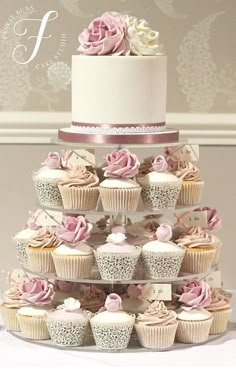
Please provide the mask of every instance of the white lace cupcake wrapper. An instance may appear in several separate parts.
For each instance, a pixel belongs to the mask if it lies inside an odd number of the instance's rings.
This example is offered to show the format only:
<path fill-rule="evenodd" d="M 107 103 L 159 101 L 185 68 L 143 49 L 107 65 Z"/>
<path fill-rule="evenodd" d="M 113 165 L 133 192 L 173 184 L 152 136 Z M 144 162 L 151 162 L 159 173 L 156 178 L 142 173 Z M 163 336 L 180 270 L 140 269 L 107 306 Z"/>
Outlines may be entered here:
<path fill-rule="evenodd" d="M 62 206 L 62 198 L 58 187 L 59 179 L 37 180 L 33 178 L 34 184 L 36 192 L 40 205 L 47 207 L 55 206 L 57 207 Z"/>
<path fill-rule="evenodd" d="M 21 239 L 13 237 L 12 239 L 15 249 L 16 247 L 17 256 L 19 263 L 23 265 L 24 266 L 26 266 L 28 262 L 28 256 L 26 250 L 27 245 L 28 247 L 28 241 L 30 240 L 22 239 Z"/>
<path fill-rule="evenodd" d="M 166 209 L 174 209 L 178 198 L 181 186 L 181 182 L 179 182 L 175 184 L 165 184 L 160 183 L 159 185 L 147 185 L 143 186 L 141 195 L 143 200 L 144 204 L 145 207 L 151 210 Z"/>
<path fill-rule="evenodd" d="M 146 272 L 149 277 L 153 279 L 170 279 L 178 277 L 181 266 L 184 256 L 184 249 L 178 252 L 172 254 L 168 253 L 160 253 L 156 252 L 142 251 L 142 255 Z"/>
<path fill-rule="evenodd" d="M 58 320 L 47 318 L 47 327 L 51 338 L 54 343 L 58 345 L 65 346 L 81 346 L 84 341 L 85 335 L 88 325 L 88 321 L 72 320 L 73 321 L 67 320 Z"/>

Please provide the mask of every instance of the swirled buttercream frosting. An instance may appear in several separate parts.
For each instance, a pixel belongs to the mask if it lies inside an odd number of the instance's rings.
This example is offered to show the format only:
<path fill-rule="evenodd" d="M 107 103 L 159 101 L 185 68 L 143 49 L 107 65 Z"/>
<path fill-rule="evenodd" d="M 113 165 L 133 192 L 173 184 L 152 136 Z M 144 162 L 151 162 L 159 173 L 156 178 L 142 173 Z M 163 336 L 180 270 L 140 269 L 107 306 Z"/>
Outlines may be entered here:
<path fill-rule="evenodd" d="M 190 248 L 209 247 L 214 245 L 214 237 L 201 227 L 191 227 L 187 232 L 179 237 L 175 242 L 180 245 Z"/>
<path fill-rule="evenodd" d="M 62 185 L 66 185 L 70 187 L 74 186 L 75 187 L 95 187 L 99 185 L 99 178 L 94 174 L 87 170 L 85 166 L 79 166 L 75 169 L 73 169 L 66 173 L 65 176 L 59 184 Z"/>
<path fill-rule="evenodd" d="M 52 228 L 48 227 L 43 227 L 36 231 L 30 240 L 28 246 L 34 248 L 54 248 L 58 247 L 61 243 L 61 242 L 58 238 L 57 234 Z"/>
<path fill-rule="evenodd" d="M 19 308 L 24 305 L 24 303 L 22 299 L 22 293 L 18 285 L 15 285 L 3 293 L 2 298 L 2 303 L 5 307 L 10 308 Z"/>
<path fill-rule="evenodd" d="M 190 162 L 181 161 L 177 161 L 170 164 L 169 163 L 170 169 L 170 171 L 177 177 L 183 180 L 188 181 L 200 181 L 201 179 L 200 172 L 198 168 Z"/>
<path fill-rule="evenodd" d="M 230 308 L 230 299 L 226 297 L 219 292 L 219 290 L 215 289 L 212 293 L 212 298 L 211 302 L 207 307 L 206 309 L 210 311 L 216 311 Z"/>
<path fill-rule="evenodd" d="M 177 316 L 175 312 L 171 310 L 168 310 L 165 305 L 164 302 L 155 301 L 147 308 L 143 314 L 139 314 L 137 318 L 137 323 L 140 323 L 147 326 L 164 326 L 172 324 L 174 324 L 176 321 Z"/>

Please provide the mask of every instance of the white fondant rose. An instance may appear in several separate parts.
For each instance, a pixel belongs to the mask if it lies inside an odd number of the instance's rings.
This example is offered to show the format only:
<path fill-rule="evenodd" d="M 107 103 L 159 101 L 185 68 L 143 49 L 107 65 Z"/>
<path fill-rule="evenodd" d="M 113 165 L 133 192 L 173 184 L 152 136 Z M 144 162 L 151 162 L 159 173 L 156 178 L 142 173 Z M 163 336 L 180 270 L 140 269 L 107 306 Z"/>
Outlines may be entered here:
<path fill-rule="evenodd" d="M 162 54 L 162 45 L 159 44 L 159 32 L 152 30 L 149 25 L 148 22 L 142 19 L 140 20 L 135 17 L 131 16 L 126 16 L 126 22 L 128 29 L 128 38 L 130 45 L 131 54 L 136 55 L 148 55 L 152 56 Z"/>
<path fill-rule="evenodd" d="M 64 300 L 64 304 L 63 306 L 65 310 L 70 311 L 75 311 L 79 309 L 80 309 L 81 304 L 80 304 L 79 300 L 77 300 L 73 298 L 68 298 Z"/>
<path fill-rule="evenodd" d="M 108 236 L 106 240 L 108 243 L 119 244 L 124 242 L 126 238 L 125 234 L 119 232 L 117 233 L 112 233 L 109 235 Z"/>

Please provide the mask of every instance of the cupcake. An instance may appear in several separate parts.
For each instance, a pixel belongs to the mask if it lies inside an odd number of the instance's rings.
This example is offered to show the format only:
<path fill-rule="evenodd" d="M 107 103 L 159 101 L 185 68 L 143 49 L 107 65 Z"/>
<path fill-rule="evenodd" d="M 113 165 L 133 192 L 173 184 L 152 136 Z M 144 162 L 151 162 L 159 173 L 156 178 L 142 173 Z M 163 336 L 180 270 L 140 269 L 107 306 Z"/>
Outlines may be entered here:
<path fill-rule="evenodd" d="M 103 307 L 105 302 L 106 296 L 105 291 L 100 288 L 94 287 L 96 286 L 91 286 L 83 285 L 81 289 L 80 290 L 80 301 L 82 308 L 90 311 L 94 313 L 98 311 L 102 307 Z"/>
<path fill-rule="evenodd" d="M 135 327 L 138 337 L 140 343 L 142 347 L 153 349 L 164 349 L 169 348 L 173 345 L 178 325 L 177 316 L 175 312 L 166 308 L 164 302 L 154 301 L 144 312 L 143 314 L 138 314 L 137 318 L 135 322 Z"/>
<path fill-rule="evenodd" d="M 111 233 L 107 238 L 107 243 L 98 247 L 97 249 L 94 249 L 94 253 L 100 274 L 103 280 L 128 280 L 132 279 L 133 274 L 141 252 L 140 248 L 130 244 L 125 241 L 126 237 L 124 233 L 118 233 Z"/>
<path fill-rule="evenodd" d="M 91 210 L 96 209 L 98 199 L 99 195 L 99 179 L 96 175 L 91 172 L 87 170 L 85 166 L 79 166 L 76 168 L 72 169 L 65 174 L 64 178 L 60 181 L 58 186 L 62 197 L 63 206 L 65 209 L 78 210 Z"/>
<path fill-rule="evenodd" d="M 191 227 L 188 231 L 179 237 L 175 242 L 186 247 L 184 258 L 181 268 L 181 272 L 188 273 L 203 273 L 208 272 L 211 268 L 212 263 L 216 253 L 215 240 L 213 236 L 206 230 L 200 227 Z"/>
<path fill-rule="evenodd" d="M 212 323 L 213 318 L 210 312 L 204 308 L 208 307 L 212 300 L 212 294 L 210 286 L 206 282 L 198 280 L 192 280 L 179 287 L 176 294 L 180 303 L 182 303 L 181 308 L 177 310 L 177 318 L 179 322 L 176 335 L 176 341 L 184 343 L 201 343 L 207 341 Z"/>
<path fill-rule="evenodd" d="M 139 313 L 144 313 L 145 310 L 149 307 L 150 303 L 148 300 L 142 297 L 142 285 L 136 285 L 132 284 L 128 286 L 127 291 L 123 296 L 122 294 L 122 309 L 126 312 L 131 313 L 136 315 Z"/>
<path fill-rule="evenodd" d="M 213 335 L 222 333 L 226 331 L 227 327 L 230 317 L 232 311 L 230 303 L 230 299 L 221 293 L 219 289 L 214 289 L 212 293 L 212 299 L 210 303 L 206 308 L 212 315 L 213 319 L 213 321 L 210 330 L 210 334 Z"/>
<path fill-rule="evenodd" d="M 2 315 L 3 322 L 6 329 L 12 331 L 20 331 L 20 327 L 17 318 L 16 313 L 17 315 L 17 310 L 25 305 L 24 301 L 22 299 L 22 292 L 19 285 L 18 284 L 14 284 L 13 286 L 2 294 L 1 306 L 0 307 Z"/>
<path fill-rule="evenodd" d="M 22 299 L 27 305 L 21 308 L 17 311 L 17 317 L 23 337 L 30 339 L 39 340 L 45 340 L 50 338 L 46 323 L 46 317 L 49 310 L 53 310 L 51 305 L 54 295 L 54 288 L 53 284 L 44 279 L 34 277 L 27 282 L 23 283 L 22 288 Z"/>
<path fill-rule="evenodd" d="M 121 297 L 113 293 L 107 296 L 104 310 L 99 312 L 90 319 L 93 334 L 95 341 L 97 347 L 101 349 L 113 350 L 126 348 L 128 345 L 133 327 L 134 326 L 135 316 L 127 313 L 122 310 L 122 302 Z"/>
<path fill-rule="evenodd" d="M 177 205 L 182 206 L 187 206 L 196 205 L 200 203 L 202 196 L 204 186 L 204 182 L 201 178 L 199 169 L 195 165 L 190 162 L 182 161 L 171 162 L 171 171 L 177 178 L 182 180 L 182 184 L 177 203 Z"/>
<path fill-rule="evenodd" d="M 91 275 L 92 266 L 93 262 L 93 252 L 90 246 L 84 242 L 90 237 L 90 233 L 92 229 L 92 224 L 88 223 L 83 216 L 73 217 L 69 216 L 64 219 L 61 227 L 58 231 L 58 236 L 62 243 L 52 253 L 52 255 L 55 266 L 57 276 L 66 280 L 73 279 L 85 278 L 89 278 Z"/>
<path fill-rule="evenodd" d="M 26 252 L 26 248 L 31 238 L 34 234 L 36 230 L 40 229 L 41 227 L 40 223 L 37 223 L 38 216 L 41 214 L 42 210 L 40 209 L 34 213 L 30 214 L 30 215 L 23 229 L 20 231 L 12 238 L 14 246 L 15 246 L 19 263 L 23 265 L 23 266 L 27 266 L 28 261 L 28 257 Z"/>
<path fill-rule="evenodd" d="M 156 240 L 151 241 L 143 245 L 142 250 L 142 256 L 144 263 L 145 268 L 148 276 L 153 279 L 174 279 L 178 276 L 185 252 L 185 248 L 176 244 L 170 241 L 172 237 L 172 231 L 171 227 L 167 224 L 162 223 L 157 229 L 156 232 Z"/>
<path fill-rule="evenodd" d="M 89 312 L 82 310 L 79 300 L 72 298 L 66 298 L 63 305 L 61 305 L 54 311 L 47 313 L 47 325 L 50 336 L 52 340 L 56 345 L 65 346 L 81 346 L 83 343 L 85 335 L 89 322 L 90 317 Z"/>
<path fill-rule="evenodd" d="M 136 155 L 131 153 L 126 149 L 122 149 L 120 150 L 116 150 L 106 156 L 105 159 L 107 163 L 107 167 L 104 168 L 105 172 L 104 175 L 106 179 L 100 183 L 100 194 L 104 210 L 116 212 L 125 211 L 136 211 L 140 197 L 141 189 L 140 185 L 133 179 L 138 172 L 139 162 Z"/>
<path fill-rule="evenodd" d="M 26 252 L 28 257 L 28 266 L 32 272 L 43 273 L 54 273 L 55 269 L 51 253 L 62 243 L 58 238 L 56 231 L 51 227 L 43 227 L 36 231 L 31 238 L 26 248 Z"/>
<path fill-rule="evenodd" d="M 182 180 L 178 178 L 174 175 L 167 171 L 168 165 L 164 156 L 158 155 L 154 160 L 150 169 L 149 173 L 143 176 L 137 178 L 138 183 L 142 186 L 142 197 L 144 204 L 145 208 L 150 210 L 167 209 L 174 209 L 178 198 L 182 182 Z"/>
<path fill-rule="evenodd" d="M 62 207 L 62 198 L 58 187 L 58 183 L 65 177 L 66 171 L 62 164 L 62 160 L 60 156 L 57 152 L 50 152 L 46 161 L 42 163 L 43 167 L 38 170 L 38 171 L 33 173 L 33 180 L 38 200 L 41 205 L 45 207 Z"/>

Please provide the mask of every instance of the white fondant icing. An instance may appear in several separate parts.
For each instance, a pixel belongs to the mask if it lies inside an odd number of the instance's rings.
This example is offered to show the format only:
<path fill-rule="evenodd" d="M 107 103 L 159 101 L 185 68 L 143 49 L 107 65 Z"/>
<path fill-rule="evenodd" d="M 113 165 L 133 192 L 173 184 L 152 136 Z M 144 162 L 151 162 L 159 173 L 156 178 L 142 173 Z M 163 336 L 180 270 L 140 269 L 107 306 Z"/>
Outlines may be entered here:
<path fill-rule="evenodd" d="M 106 179 L 100 183 L 100 186 L 106 188 L 134 188 L 138 187 L 139 189 L 140 185 L 137 182 L 131 179 L 115 178 L 108 178 Z"/>
<path fill-rule="evenodd" d="M 31 238 L 36 231 L 37 230 L 33 230 L 29 228 L 25 228 L 27 229 L 24 229 L 17 233 L 14 237 L 14 238 L 19 239 L 23 239 L 27 240 Z"/>
<path fill-rule="evenodd" d="M 203 308 L 195 308 L 187 311 L 180 308 L 177 312 L 177 319 L 185 321 L 199 321 L 206 320 L 210 318 L 211 318 L 211 313 L 205 309 Z"/>
<path fill-rule="evenodd" d="M 57 169 L 42 168 L 42 169 L 37 172 L 36 171 L 33 175 L 34 179 L 61 179 L 65 176 L 66 172 L 65 170 Z"/>
<path fill-rule="evenodd" d="M 17 314 L 27 316 L 41 316 L 39 317 L 44 316 L 47 314 L 47 310 L 43 309 L 44 308 L 36 307 L 27 306 L 20 308 L 17 312 Z"/>
<path fill-rule="evenodd" d="M 166 171 L 162 172 L 153 171 L 140 178 L 139 179 L 139 183 L 143 185 L 147 185 L 151 184 L 153 185 L 161 183 L 179 183 L 182 181 L 179 179 L 174 175 L 169 172 Z"/>
<path fill-rule="evenodd" d="M 169 242 L 164 242 L 156 240 L 146 243 L 143 247 L 142 250 L 146 251 L 157 252 L 164 252 L 162 253 L 169 252 L 178 252 L 182 250 L 183 250 L 183 248 L 173 243 Z"/>
<path fill-rule="evenodd" d="M 92 318 L 91 321 L 91 322 L 100 324 L 105 323 L 103 324 L 111 323 L 115 323 L 113 324 L 127 322 L 132 321 L 132 316 L 127 313 L 123 311 L 109 312 L 111 311 L 105 311 L 100 313 L 99 313 Z"/>
<path fill-rule="evenodd" d="M 77 245 L 78 246 L 73 247 L 69 245 L 65 244 L 62 244 L 55 249 L 53 253 L 53 254 L 60 255 L 88 255 L 92 254 L 92 250 L 90 246 L 82 242 Z"/>

